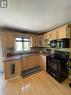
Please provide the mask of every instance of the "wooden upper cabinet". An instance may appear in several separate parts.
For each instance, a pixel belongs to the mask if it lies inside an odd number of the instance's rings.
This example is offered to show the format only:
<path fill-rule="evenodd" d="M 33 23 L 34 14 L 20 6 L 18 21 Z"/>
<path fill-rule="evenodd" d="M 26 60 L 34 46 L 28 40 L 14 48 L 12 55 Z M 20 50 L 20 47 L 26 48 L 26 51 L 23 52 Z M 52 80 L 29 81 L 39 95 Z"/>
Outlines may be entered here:
<path fill-rule="evenodd" d="M 51 37 L 51 32 L 48 32 L 47 35 L 47 39 L 50 39 Z"/>
<path fill-rule="evenodd" d="M 37 37 L 38 41 L 38 46 L 43 46 L 43 35 L 38 35 L 38 39 Z"/>
<path fill-rule="evenodd" d="M 46 33 L 44 34 L 43 35 L 43 39 L 47 39 L 47 33 Z"/>
<path fill-rule="evenodd" d="M 66 24 L 65 26 L 63 26 L 57 29 L 58 37 L 58 39 L 65 38 L 70 38 L 70 31 L 68 31 L 68 28 Z"/>
<path fill-rule="evenodd" d="M 7 40 L 8 44 L 8 48 L 13 48 L 14 46 L 14 37 L 13 32 L 9 32 L 7 33 L 8 37 L 7 39 L 9 40 Z"/>
<path fill-rule="evenodd" d="M 8 37 L 7 32 L 2 32 L 2 36 L 1 34 L 2 38 L 1 37 L 2 42 L 2 48 L 7 48 L 8 47 L 8 43 L 7 40 L 9 40 Z"/>
<path fill-rule="evenodd" d="M 43 39 L 50 39 L 51 37 L 51 32 L 48 32 L 43 35 Z"/>
<path fill-rule="evenodd" d="M 57 32 L 58 31 L 55 30 L 51 31 L 51 36 L 50 40 L 54 40 L 57 39 Z"/>
<path fill-rule="evenodd" d="M 32 47 L 35 47 L 36 45 L 36 38 L 33 34 L 32 39 Z"/>
<path fill-rule="evenodd" d="M 71 25 L 68 25 L 68 24 L 61 27 L 56 29 L 49 32 L 45 33 L 43 39 L 46 40 L 44 39 L 52 40 L 65 38 L 70 38 L 70 31 L 71 26 Z M 69 28 L 68 26 L 69 26 L 70 26 Z"/>
<path fill-rule="evenodd" d="M 32 47 L 37 47 L 38 45 L 38 35 L 32 35 Z"/>
<path fill-rule="evenodd" d="M 5 48 L 13 48 L 14 46 L 14 37 L 13 32 L 2 32 L 2 47 Z"/>

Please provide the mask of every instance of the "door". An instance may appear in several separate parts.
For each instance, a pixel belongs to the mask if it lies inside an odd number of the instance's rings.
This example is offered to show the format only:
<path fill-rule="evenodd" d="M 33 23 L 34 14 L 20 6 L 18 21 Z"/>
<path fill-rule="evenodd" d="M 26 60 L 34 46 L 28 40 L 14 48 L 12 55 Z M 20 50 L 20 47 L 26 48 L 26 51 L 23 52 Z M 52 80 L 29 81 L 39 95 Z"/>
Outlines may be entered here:
<path fill-rule="evenodd" d="M 0 38 L 0 73 L 4 72 L 3 64 L 3 60 L 1 59 L 3 59 L 2 54 L 2 50 L 1 39 L 1 35 Z"/>

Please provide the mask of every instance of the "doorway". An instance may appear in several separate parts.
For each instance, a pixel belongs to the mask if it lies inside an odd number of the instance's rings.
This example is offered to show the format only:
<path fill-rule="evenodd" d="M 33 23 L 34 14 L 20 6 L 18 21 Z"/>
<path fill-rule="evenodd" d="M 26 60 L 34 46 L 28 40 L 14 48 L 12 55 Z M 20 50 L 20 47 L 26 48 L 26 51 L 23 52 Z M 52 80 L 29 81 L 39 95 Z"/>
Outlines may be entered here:
<path fill-rule="evenodd" d="M 4 71 L 3 61 L 2 50 L 2 46 L 1 39 L 1 35 L 0 38 L 0 73 L 1 75 Z"/>

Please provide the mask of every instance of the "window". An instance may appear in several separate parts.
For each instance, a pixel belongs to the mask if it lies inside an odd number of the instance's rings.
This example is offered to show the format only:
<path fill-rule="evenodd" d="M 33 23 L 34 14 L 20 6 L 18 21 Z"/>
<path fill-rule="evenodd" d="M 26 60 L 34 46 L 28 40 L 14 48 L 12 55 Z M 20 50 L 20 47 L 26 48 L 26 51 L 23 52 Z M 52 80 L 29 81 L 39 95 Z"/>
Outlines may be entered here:
<path fill-rule="evenodd" d="M 25 51 L 30 50 L 31 45 L 30 38 L 26 38 L 20 37 L 21 38 L 17 37 L 16 40 L 16 51 L 23 51 L 24 50 Z"/>

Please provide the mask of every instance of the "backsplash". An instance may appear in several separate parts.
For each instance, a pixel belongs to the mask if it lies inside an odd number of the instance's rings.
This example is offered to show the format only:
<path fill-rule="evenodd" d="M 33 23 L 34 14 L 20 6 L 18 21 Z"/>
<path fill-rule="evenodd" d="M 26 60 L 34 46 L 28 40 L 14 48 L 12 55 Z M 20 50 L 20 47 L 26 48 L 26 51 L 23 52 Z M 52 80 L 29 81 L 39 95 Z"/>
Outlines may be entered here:
<path fill-rule="evenodd" d="M 7 56 L 7 53 L 10 52 L 10 53 L 14 52 L 14 48 L 2 48 L 3 53 L 3 57 Z"/>
<path fill-rule="evenodd" d="M 29 51 L 16 52 L 15 53 L 14 48 L 5 48 L 1 49 L 3 50 L 3 57 L 6 57 L 7 55 L 7 53 L 14 53 L 14 55 L 22 54 L 26 53 L 30 53 L 33 52 L 31 53 L 38 52 L 42 53 L 40 52 L 47 53 L 47 49 L 55 51 L 56 50 L 60 51 L 64 51 L 67 52 L 65 51 L 70 52 L 70 59 L 71 57 L 71 48 L 55 48 L 43 47 L 31 47 L 31 50 Z"/>

